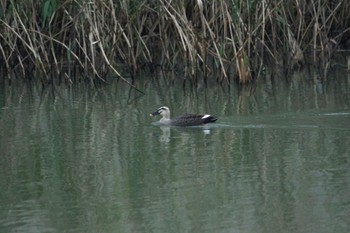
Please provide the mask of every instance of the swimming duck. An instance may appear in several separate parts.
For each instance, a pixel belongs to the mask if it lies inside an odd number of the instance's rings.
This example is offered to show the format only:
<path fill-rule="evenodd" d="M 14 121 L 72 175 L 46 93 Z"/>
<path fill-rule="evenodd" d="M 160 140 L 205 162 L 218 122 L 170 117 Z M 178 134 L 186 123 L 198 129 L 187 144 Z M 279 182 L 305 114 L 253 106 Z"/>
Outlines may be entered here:
<path fill-rule="evenodd" d="M 162 117 L 159 122 L 159 123 L 163 125 L 182 126 L 197 126 L 215 122 L 217 118 L 208 114 L 188 114 L 182 115 L 172 119 L 170 119 L 170 111 L 168 107 L 164 106 L 159 108 L 154 112 L 149 115 L 152 116 L 161 115 Z"/>

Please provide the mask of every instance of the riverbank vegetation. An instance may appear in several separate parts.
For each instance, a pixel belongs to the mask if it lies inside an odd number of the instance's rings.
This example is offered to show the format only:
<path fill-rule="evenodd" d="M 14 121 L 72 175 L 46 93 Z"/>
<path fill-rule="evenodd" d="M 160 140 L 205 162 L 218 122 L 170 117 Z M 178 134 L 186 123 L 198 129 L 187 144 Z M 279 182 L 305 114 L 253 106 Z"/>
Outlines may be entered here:
<path fill-rule="evenodd" d="M 224 84 L 236 80 L 243 84 L 258 78 L 265 63 L 269 61 L 282 65 L 285 69 L 291 70 L 306 63 L 328 69 L 334 53 L 350 45 L 350 23 L 349 19 L 350 1 L 316 0 L 307 1 L 293 0 L 289 1 L 277 0 L 221 0 L 215 1 L 193 0 L 184 1 L 160 0 L 109 0 L 105 1 L 89 0 L 56 0 L 28 1 L 5 0 L 0 2 L 0 64 L 2 77 L 9 79 L 13 77 L 23 77 L 27 79 L 39 78 L 44 85 L 57 81 L 72 84 L 79 81 L 105 82 L 107 76 L 117 77 L 133 86 L 133 79 L 125 78 L 125 74 L 135 77 L 137 73 L 144 70 L 153 71 L 160 69 L 164 71 L 179 70 L 184 74 L 178 77 L 192 80 L 215 78 L 217 82 Z"/>

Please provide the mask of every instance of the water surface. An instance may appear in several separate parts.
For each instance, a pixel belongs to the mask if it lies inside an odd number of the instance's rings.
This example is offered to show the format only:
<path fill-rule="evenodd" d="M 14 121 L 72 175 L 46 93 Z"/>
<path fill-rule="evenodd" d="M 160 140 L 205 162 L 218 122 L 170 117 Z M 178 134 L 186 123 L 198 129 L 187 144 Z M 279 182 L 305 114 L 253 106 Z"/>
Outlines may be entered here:
<path fill-rule="evenodd" d="M 350 206 L 350 93 L 350 77 L 339 69 L 323 83 L 319 83 L 307 72 L 296 74 L 286 82 L 267 78 L 261 80 L 254 94 L 247 89 L 241 90 L 233 85 L 230 89 L 214 86 L 207 88 L 203 85 L 182 89 L 158 77 L 138 82 L 138 87 L 147 93 L 142 96 L 120 82 L 97 88 L 87 88 L 84 84 L 73 87 L 59 86 L 42 90 L 40 86 L 19 84 L 10 86 L 2 84 L 0 90 L 0 129 L 1 133 L 0 150 L 0 232 L 276 232 L 349 232 Z M 182 128 L 160 127 L 152 123 L 160 118 L 150 118 L 148 114 L 163 105 L 170 107 L 173 115 L 189 112 L 215 114 L 219 119 L 215 124 L 204 127 Z"/>

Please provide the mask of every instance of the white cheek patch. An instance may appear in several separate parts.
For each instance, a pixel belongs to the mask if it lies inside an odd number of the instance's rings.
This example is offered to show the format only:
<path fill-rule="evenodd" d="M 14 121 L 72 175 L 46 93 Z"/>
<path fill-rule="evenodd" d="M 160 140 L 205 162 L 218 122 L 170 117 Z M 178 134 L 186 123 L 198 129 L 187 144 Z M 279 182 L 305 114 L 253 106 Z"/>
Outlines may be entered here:
<path fill-rule="evenodd" d="M 205 119 L 211 116 L 208 114 L 204 115 L 201 119 Z"/>

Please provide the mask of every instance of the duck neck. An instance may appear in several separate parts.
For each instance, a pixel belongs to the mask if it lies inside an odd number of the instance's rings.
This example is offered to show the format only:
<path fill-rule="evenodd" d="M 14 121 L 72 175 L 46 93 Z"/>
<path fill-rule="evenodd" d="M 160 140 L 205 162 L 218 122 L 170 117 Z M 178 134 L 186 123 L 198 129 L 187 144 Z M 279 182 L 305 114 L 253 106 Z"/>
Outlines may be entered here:
<path fill-rule="evenodd" d="M 170 121 L 170 112 L 166 112 L 166 114 L 165 112 L 163 116 L 162 114 L 162 119 L 161 117 L 160 122 L 165 123 L 166 123 Z"/>

